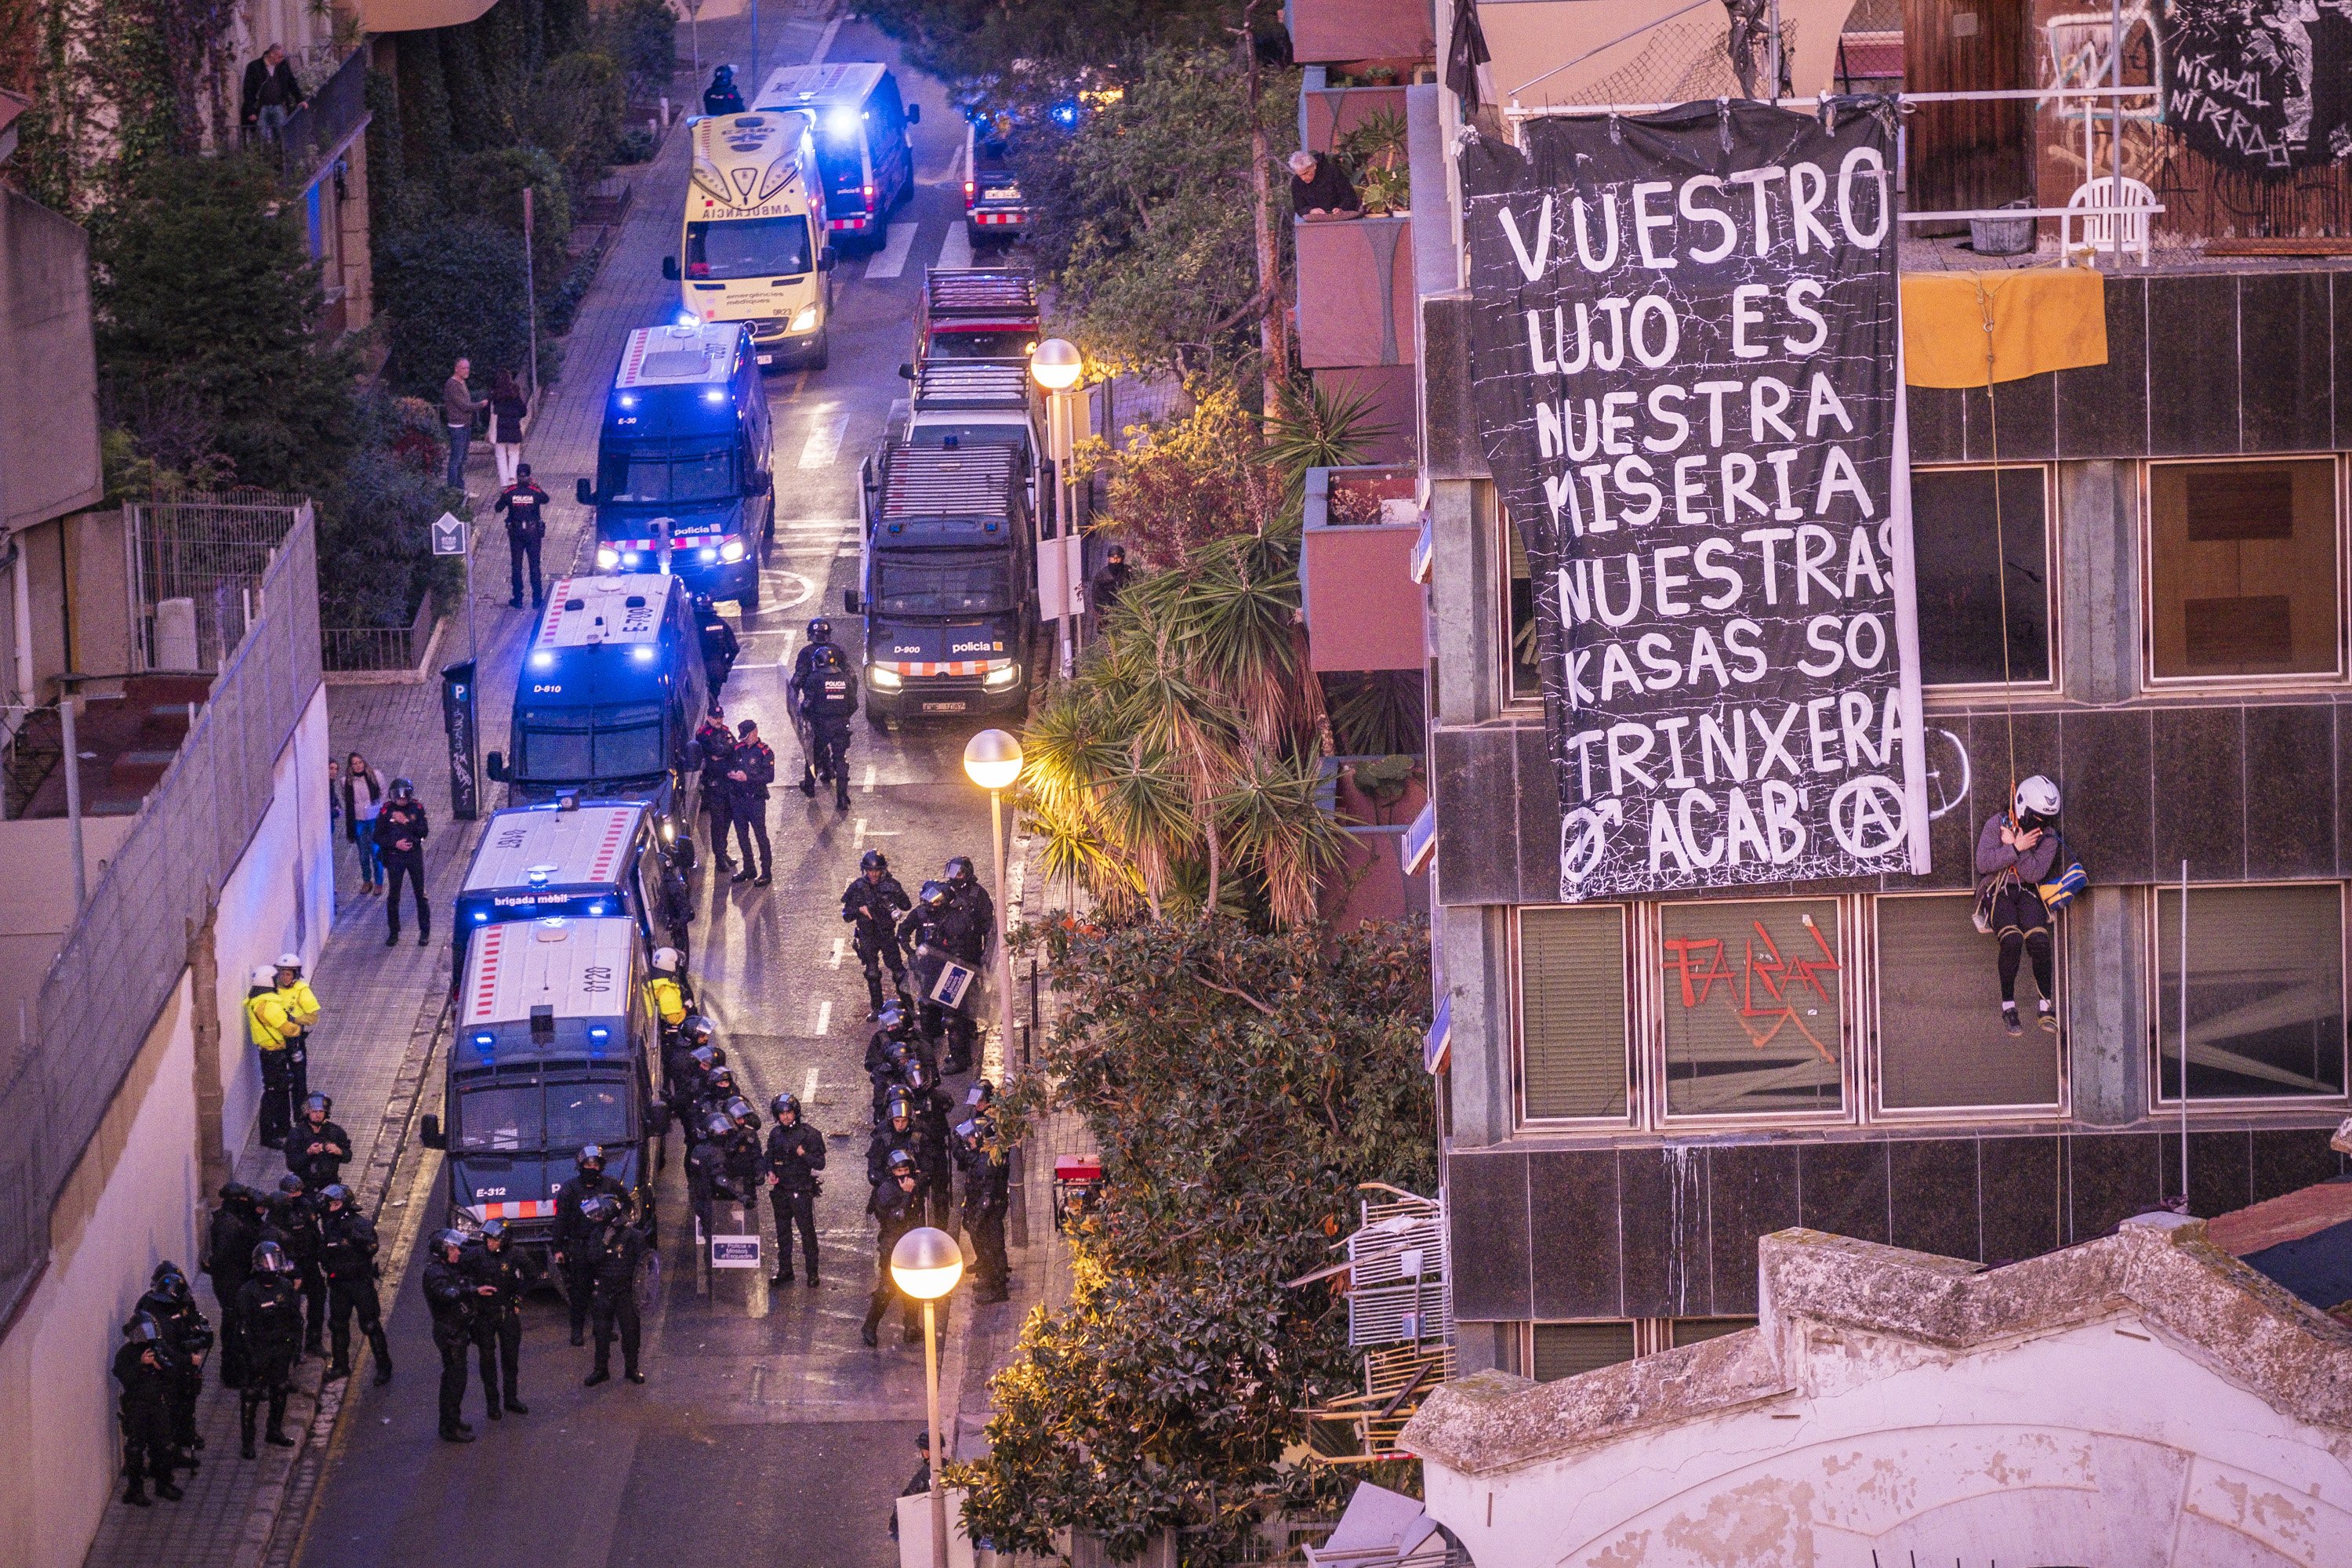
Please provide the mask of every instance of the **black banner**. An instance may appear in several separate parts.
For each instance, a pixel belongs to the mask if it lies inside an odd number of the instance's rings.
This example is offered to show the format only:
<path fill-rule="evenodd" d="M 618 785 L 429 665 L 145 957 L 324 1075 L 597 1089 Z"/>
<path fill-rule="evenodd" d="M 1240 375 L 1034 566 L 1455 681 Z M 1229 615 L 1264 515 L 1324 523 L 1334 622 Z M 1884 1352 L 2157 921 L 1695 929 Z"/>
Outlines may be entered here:
<path fill-rule="evenodd" d="M 2274 172 L 2352 159 L 2352 16 L 2340 3 L 2307 6 L 2292 0 L 2274 5 L 2250 5 L 2246 0 L 2168 0 L 2163 10 L 2163 118 L 2197 151 L 2230 168 Z"/>
<path fill-rule="evenodd" d="M 1744 101 L 1696 104 L 1650 118 L 1540 119 L 1525 124 L 1526 151 L 1482 139 L 1461 157 L 1475 313 L 1471 363 L 1477 418 L 1493 476 L 1531 562 L 1547 718 L 1562 803 L 1561 898 L 1587 899 L 1927 869 L 1907 477 L 1902 438 L 1890 116 L 1870 100 L 1832 103 L 1829 121 Z"/>

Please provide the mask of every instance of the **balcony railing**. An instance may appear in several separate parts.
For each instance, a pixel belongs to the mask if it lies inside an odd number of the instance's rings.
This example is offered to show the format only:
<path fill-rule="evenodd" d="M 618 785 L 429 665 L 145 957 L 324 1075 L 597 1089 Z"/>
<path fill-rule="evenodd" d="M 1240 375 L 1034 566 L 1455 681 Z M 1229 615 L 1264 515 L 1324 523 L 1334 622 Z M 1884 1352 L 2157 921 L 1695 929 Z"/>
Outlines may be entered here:
<path fill-rule="evenodd" d="M 368 50 L 363 47 L 354 49 L 300 109 L 289 117 L 278 136 L 285 177 L 297 186 L 307 186 L 317 177 L 325 160 L 346 143 L 352 133 L 366 123 L 365 82 L 368 68 Z"/>
<path fill-rule="evenodd" d="M 1432 60 L 1435 53 L 1432 0 L 1286 0 L 1284 17 L 1292 40 L 1294 58 L 1301 64 L 1325 62 L 1387 62 L 1402 65 Z"/>
<path fill-rule="evenodd" d="M 1423 588 L 1412 578 L 1412 555 L 1422 532 L 1413 469 L 1408 468 L 1309 468 L 1307 478 L 1301 567 L 1302 597 L 1312 667 L 1316 671 L 1421 670 L 1426 660 Z"/>
<path fill-rule="evenodd" d="M 1298 297 L 1297 323 L 1301 363 L 1308 368 L 1409 364 L 1415 362 L 1413 256 L 1408 216 L 1296 223 L 1295 231 Z"/>
<path fill-rule="evenodd" d="M 1407 87 L 1401 85 L 1363 86 L 1332 82 L 1323 67 L 1307 67 L 1300 98 L 1299 133 L 1302 147 L 1320 153 L 1332 151 L 1339 139 L 1384 113 L 1402 123 L 1407 116 Z"/>

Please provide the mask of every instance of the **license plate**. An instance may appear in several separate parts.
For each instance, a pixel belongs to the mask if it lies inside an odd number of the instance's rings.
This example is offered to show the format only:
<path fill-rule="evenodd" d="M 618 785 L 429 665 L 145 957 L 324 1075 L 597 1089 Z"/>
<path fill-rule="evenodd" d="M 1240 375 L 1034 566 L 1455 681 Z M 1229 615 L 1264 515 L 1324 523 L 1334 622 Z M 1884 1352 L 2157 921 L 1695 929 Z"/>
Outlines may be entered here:
<path fill-rule="evenodd" d="M 1017 186 L 997 186 L 987 188 L 984 193 L 985 199 L 1001 200 L 1012 200 L 1018 199 L 1021 194 Z"/>
<path fill-rule="evenodd" d="M 967 702 L 961 700 L 953 701 L 923 701 L 920 706 L 921 712 L 929 713 L 961 713 L 967 710 Z"/>
<path fill-rule="evenodd" d="M 774 354 L 762 353 L 757 355 L 757 363 L 762 366 L 773 364 L 774 361 Z"/>

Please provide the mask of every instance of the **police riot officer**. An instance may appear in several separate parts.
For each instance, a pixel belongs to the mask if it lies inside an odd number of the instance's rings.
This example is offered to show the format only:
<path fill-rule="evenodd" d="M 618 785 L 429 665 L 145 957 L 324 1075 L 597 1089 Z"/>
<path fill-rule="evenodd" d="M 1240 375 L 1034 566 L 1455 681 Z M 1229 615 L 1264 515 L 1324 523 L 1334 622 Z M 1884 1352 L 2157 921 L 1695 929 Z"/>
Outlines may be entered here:
<path fill-rule="evenodd" d="M 808 673 L 793 692 L 809 742 L 801 787 L 803 795 L 814 797 L 819 779 L 830 779 L 834 785 L 836 810 L 846 810 L 850 803 L 846 777 L 846 752 L 851 738 L 851 721 L 857 706 L 856 680 L 843 652 L 829 642 L 813 649 Z"/>
<path fill-rule="evenodd" d="M 314 1092 L 304 1098 L 301 1119 L 295 1123 L 286 1143 L 285 1152 L 289 1173 L 299 1176 L 314 1193 L 338 1182 L 341 1164 L 352 1158 L 352 1142 L 348 1133 L 330 1119 L 332 1102 L 331 1097 Z"/>
<path fill-rule="evenodd" d="M 714 861 L 721 870 L 732 872 L 736 866 L 729 851 L 732 818 L 730 781 L 726 777 L 731 765 L 736 737 L 725 720 L 724 709 L 714 694 L 709 714 L 696 731 L 695 739 L 700 748 L 700 802 L 709 819 Z"/>
<path fill-rule="evenodd" d="M 437 1405 L 439 1436 L 446 1442 L 473 1442 L 473 1426 L 462 1419 L 462 1406 L 467 1378 L 467 1355 L 472 1344 L 481 1292 L 462 1264 L 466 1237 L 456 1229 L 444 1229 L 436 1234 L 422 1281 L 432 1320 L 432 1333 L 441 1362 Z"/>
<path fill-rule="evenodd" d="M 715 694 L 722 689 L 740 654 L 740 638 L 717 610 L 709 595 L 698 593 L 693 599 L 700 653 L 705 666 L 709 690 Z"/>
<path fill-rule="evenodd" d="M 867 1207 L 877 1225 L 877 1276 L 861 1331 L 862 1342 L 870 1348 L 878 1345 L 877 1328 L 894 1295 L 901 1304 L 903 1338 L 908 1342 L 916 1342 L 920 1336 L 916 1301 L 898 1291 L 889 1268 L 891 1253 L 898 1240 L 923 1223 L 921 1179 L 912 1155 L 902 1148 L 889 1153 L 884 1174 L 874 1184 Z"/>
<path fill-rule="evenodd" d="M 995 930 L 995 911 L 991 897 L 976 878 L 971 858 L 961 855 L 949 858 L 945 868 L 945 882 L 950 893 L 950 913 L 940 925 L 940 941 L 955 960 L 978 973 L 984 973 L 988 942 Z M 946 1017 L 947 1045 L 944 1070 L 951 1076 L 968 1071 L 978 1029 L 972 1015 L 972 999 L 968 994 L 965 1007 Z"/>
<path fill-rule="evenodd" d="M 967 917 L 971 925 L 971 957 L 962 960 L 977 967 L 982 959 L 986 942 L 995 934 L 995 911 L 992 898 L 976 875 L 973 862 L 968 856 L 959 855 L 950 858 L 944 867 L 944 879 L 952 901 Z"/>
<path fill-rule="evenodd" d="M 740 1097 L 731 1097 L 722 1110 L 730 1124 L 723 1149 L 722 1190 L 731 1201 L 741 1204 L 749 1213 L 765 1183 L 766 1170 L 758 1117 L 749 1103 Z"/>
<path fill-rule="evenodd" d="M 684 1162 L 689 1205 L 697 1225 L 696 1244 L 702 1247 L 715 1231 L 714 1213 L 724 1175 L 727 1154 L 726 1142 L 732 1127 L 723 1111 L 713 1110 L 704 1113 L 699 1122 L 700 1136 L 688 1146 Z"/>
<path fill-rule="evenodd" d="M 878 1117 L 889 1086 L 896 1081 L 898 1064 L 924 1045 L 915 1025 L 914 1016 L 902 998 L 894 998 L 886 1002 L 876 1016 L 877 1027 L 870 1033 L 864 1064 L 873 1086 L 874 1114 Z"/>
<path fill-rule="evenodd" d="M 1000 1302 L 1008 1299 L 1009 1269 L 1005 1240 L 1005 1222 L 1010 1198 L 1010 1163 L 991 1118 L 982 1111 L 957 1125 L 953 1134 L 953 1151 L 963 1175 L 961 1221 L 975 1249 L 976 1299 L 982 1302 Z"/>
<path fill-rule="evenodd" d="M 834 629 L 828 617 L 818 616 L 806 624 L 806 640 L 796 655 L 793 671 L 787 681 L 787 692 L 797 692 L 820 657 L 820 649 L 837 647 L 834 642 Z"/>
<path fill-rule="evenodd" d="M 133 1312 L 153 1318 L 162 1331 L 167 1369 L 172 1444 L 177 1456 L 191 1456 L 207 1446 L 194 1418 L 202 1389 L 204 1361 L 215 1343 L 213 1327 L 197 1305 L 185 1275 L 176 1264 L 166 1259 L 152 1271 L 150 1288 L 135 1306 Z M 176 1459 L 181 1468 L 195 1468 L 197 1461 L 191 1457 Z"/>
<path fill-rule="evenodd" d="M 625 1378 L 633 1384 L 646 1382 L 639 1366 L 641 1331 L 635 1291 L 637 1272 L 649 1247 L 643 1232 L 628 1223 L 618 1198 L 600 1194 L 582 1205 L 593 1285 L 595 1354 L 593 1369 L 583 1382 L 589 1387 L 610 1380 L 609 1352 L 616 1332 L 621 1343 Z"/>
<path fill-rule="evenodd" d="M 775 779 L 775 759 L 772 751 L 760 737 L 756 722 L 747 717 L 739 724 L 736 743 L 726 775 L 730 784 L 730 810 L 734 821 L 742 864 L 731 879 L 736 882 L 752 881 L 761 887 L 771 885 L 772 860 L 766 819 L 769 787 Z M 754 875 L 756 845 L 758 871 Z"/>
<path fill-rule="evenodd" d="M 210 1276 L 221 1315 L 219 1330 L 220 1381 L 226 1388 L 239 1388 L 246 1379 L 243 1337 L 237 1314 L 240 1291 L 250 1275 L 253 1252 L 262 1238 L 259 1195 L 242 1183 L 229 1182 L 219 1188 L 219 1206 L 211 1215 L 201 1268 Z"/>
<path fill-rule="evenodd" d="M 880 850 L 868 849 L 861 857 L 859 873 L 848 882 L 842 898 L 842 921 L 852 925 L 852 945 L 859 959 L 869 993 L 869 1018 L 878 1017 L 885 1003 L 880 973 L 887 963 L 895 990 L 905 991 L 907 964 L 897 937 L 898 918 L 911 909 L 911 901 L 901 884 L 890 873 L 887 858 Z"/>
<path fill-rule="evenodd" d="M 919 1193 L 931 1223 L 945 1227 L 951 1199 L 949 1154 L 926 1124 L 908 1091 L 903 1087 L 893 1090 L 887 1105 L 885 1118 L 869 1139 L 867 1167 L 869 1181 L 879 1182 L 887 1176 L 892 1162 L 901 1152 L 912 1157 L 920 1181 Z"/>
<path fill-rule="evenodd" d="M 300 1178 L 289 1172 L 280 1179 L 277 1194 L 272 1199 L 263 1232 L 264 1239 L 278 1241 L 289 1259 L 306 1310 L 305 1353 L 315 1356 L 325 1354 L 326 1284 L 320 1259 L 322 1238 L 320 1226 L 320 1206 Z"/>
<path fill-rule="evenodd" d="M 157 1495 L 175 1502 L 184 1495 L 173 1482 L 173 1447 L 172 1428 L 172 1378 L 163 1330 L 154 1318 L 143 1312 L 134 1315 L 122 1328 L 124 1342 L 113 1357 L 112 1373 L 120 1384 L 119 1415 L 124 1443 L 121 1472 L 127 1483 L 123 1502 L 141 1507 L 152 1506 L 144 1488 L 151 1479 Z"/>
<path fill-rule="evenodd" d="M 715 69 L 711 81 L 703 93 L 704 114 L 711 116 L 743 113 L 745 107 L 740 92 L 735 82 L 732 65 L 721 64 Z"/>
<path fill-rule="evenodd" d="M 523 463 L 517 466 L 515 481 L 502 489 L 493 502 L 493 512 L 505 512 L 507 536 L 509 548 L 510 608 L 522 608 L 524 568 L 528 565 L 532 608 L 543 606 L 546 598 L 541 576 L 541 555 L 546 531 L 545 509 L 551 501 L 548 493 L 532 479 L 530 464 Z"/>
<path fill-rule="evenodd" d="M 797 1228 L 806 1266 L 807 1284 L 814 1289 L 819 1285 L 818 1247 L 814 1203 L 822 1191 L 820 1173 L 826 1164 L 825 1142 L 821 1131 L 803 1121 L 800 1100 L 791 1093 L 778 1093 L 770 1103 L 775 1124 L 769 1134 L 765 1156 L 776 1236 L 777 1270 L 771 1284 L 784 1288 L 795 1283 L 792 1259 L 793 1230 Z"/>
<path fill-rule="evenodd" d="M 244 1348 L 245 1378 L 240 1387 L 241 1457 L 254 1459 L 257 1416 L 265 1399 L 270 1411 L 266 1441 L 276 1447 L 293 1447 L 293 1440 L 283 1432 L 285 1411 L 304 1333 L 304 1306 L 295 1265 L 278 1242 L 265 1239 L 255 1247 L 248 1278 L 240 1290 L 236 1315 Z"/>
<path fill-rule="evenodd" d="M 912 957 L 919 957 L 927 948 L 939 954 L 953 957 L 950 942 L 961 941 L 961 917 L 955 909 L 950 889 L 942 882 L 933 880 L 921 883 L 914 907 L 899 921 L 898 938 Z M 952 1019 L 961 1012 L 944 1008 L 930 999 L 929 976 L 935 975 L 935 968 L 918 967 L 919 1027 L 924 1037 L 935 1041 L 952 1035 Z M 950 1037 L 950 1049 L 952 1062 L 953 1041 Z"/>
<path fill-rule="evenodd" d="M 588 1227 L 583 1217 L 584 1205 L 593 1197 L 608 1194 L 619 1202 L 623 1192 L 618 1183 L 604 1174 L 605 1155 L 601 1144 L 584 1144 L 575 1155 L 575 1178 L 562 1184 L 557 1194 L 552 1256 L 562 1275 L 570 1319 L 570 1344 L 583 1346 L 591 1308 L 593 1261 L 588 1247 Z"/>
<path fill-rule="evenodd" d="M 396 945 L 401 934 L 400 895 L 404 876 L 412 883 L 420 946 L 430 944 L 431 911 L 425 881 L 424 846 L 430 830 L 429 817 L 410 780 L 401 776 L 392 781 L 388 799 L 379 813 L 373 829 L 378 854 L 387 870 L 386 902 L 388 931 L 385 945 Z"/>
<path fill-rule="evenodd" d="M 499 1421 L 504 1412 L 529 1414 L 519 1395 L 519 1358 L 521 1337 L 520 1300 L 530 1282 L 521 1256 L 512 1247 L 505 1221 L 494 1218 L 484 1223 L 478 1240 L 466 1250 L 464 1262 L 477 1296 L 473 1332 L 488 1417 Z"/>
<path fill-rule="evenodd" d="M 913 1124 L 919 1136 L 915 1151 L 924 1175 L 931 1226 L 951 1231 L 952 1163 L 950 1117 L 955 1102 L 937 1087 L 934 1076 L 919 1064 L 913 1064 L 906 1075 Z"/>
<path fill-rule="evenodd" d="M 382 1319 L 377 1257 L 381 1246 L 373 1222 L 359 1210 L 348 1188 L 339 1183 L 327 1185 L 320 1194 L 322 1200 L 320 1266 L 326 1280 L 331 1361 L 324 1380 L 345 1378 L 351 1373 L 351 1331 L 353 1317 L 375 1358 L 375 1383 L 379 1387 L 392 1381 L 392 1361 Z"/>

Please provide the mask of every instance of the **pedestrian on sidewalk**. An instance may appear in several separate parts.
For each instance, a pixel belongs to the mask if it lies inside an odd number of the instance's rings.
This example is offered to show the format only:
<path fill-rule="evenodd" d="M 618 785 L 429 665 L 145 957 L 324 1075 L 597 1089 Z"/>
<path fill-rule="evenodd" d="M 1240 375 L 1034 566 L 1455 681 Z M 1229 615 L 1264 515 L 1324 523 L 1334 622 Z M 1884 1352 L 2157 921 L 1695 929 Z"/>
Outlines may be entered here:
<path fill-rule="evenodd" d="M 442 392 L 442 405 L 448 436 L 449 459 L 446 479 L 447 487 L 464 491 L 466 488 L 464 474 L 476 416 L 489 405 L 489 398 L 474 399 L 467 384 L 471 367 L 467 358 L 457 359 Z"/>
<path fill-rule="evenodd" d="M 473 1343 L 478 1290 L 462 1266 L 465 1236 L 454 1229 L 443 1229 L 434 1237 L 432 1257 L 425 1268 L 423 1284 L 432 1321 L 432 1334 L 441 1360 L 437 1408 L 439 1437 L 447 1442 L 473 1442 L 473 1426 L 460 1418 L 467 1377 L 467 1355 Z"/>
<path fill-rule="evenodd" d="M 748 718 L 741 721 L 726 777 L 730 783 L 729 807 L 737 832 L 742 864 L 731 879 L 735 882 L 751 881 L 761 888 L 772 884 L 772 856 L 766 819 L 769 788 L 775 777 L 775 759 L 772 749 L 761 739 L 755 721 Z"/>
<path fill-rule="evenodd" d="M 529 407 L 513 372 L 502 369 L 494 376 L 492 392 L 488 402 L 493 448 L 500 487 L 513 486 L 518 476 L 521 446 Z"/>
<path fill-rule="evenodd" d="M 464 1262 L 478 1294 L 473 1332 L 488 1419 L 500 1421 L 504 1413 L 528 1414 L 528 1408 L 519 1397 L 519 1358 L 521 1338 L 520 1300 L 530 1282 L 523 1268 L 520 1256 L 509 1246 L 505 1221 L 495 1218 L 486 1221 L 477 1241 L 466 1250 Z"/>
<path fill-rule="evenodd" d="M 771 1285 L 786 1288 L 793 1284 L 793 1242 L 795 1226 L 801 1240 L 809 1288 L 819 1287 L 819 1257 L 814 1203 L 822 1191 L 820 1173 L 825 1168 L 825 1142 L 820 1131 L 802 1121 L 801 1101 L 792 1093 L 780 1093 L 771 1100 L 771 1109 L 776 1121 L 769 1135 L 766 1156 L 776 1234 L 777 1271 Z"/>
<path fill-rule="evenodd" d="M 714 693 L 709 703 L 709 711 L 694 736 L 701 750 L 700 802 L 710 819 L 709 827 L 713 857 L 719 869 L 731 874 L 736 866 L 729 852 L 732 818 L 730 797 L 731 783 L 726 775 L 732 763 L 735 738 L 727 722 L 722 704 Z"/>
<path fill-rule="evenodd" d="M 278 990 L 276 967 L 265 963 L 252 970 L 245 1006 L 250 1039 L 257 1053 L 261 1082 L 258 1123 L 260 1143 L 272 1150 L 282 1150 L 291 1128 L 297 1059 L 302 1030 Z"/>
<path fill-rule="evenodd" d="M 357 750 L 349 753 L 344 766 L 341 790 L 346 829 L 357 847 L 363 895 L 382 892 L 385 872 L 374 841 L 373 826 L 385 799 L 386 786 L 381 774 Z"/>
<path fill-rule="evenodd" d="M 151 1479 L 157 1495 L 175 1502 L 184 1495 L 173 1483 L 170 1381 L 162 1328 L 152 1317 L 141 1312 L 121 1329 L 125 1342 L 115 1352 L 111 1373 L 120 1384 L 119 1415 L 124 1443 L 121 1473 L 128 1483 L 122 1502 L 142 1507 L 152 1506 L 144 1487 Z"/>
<path fill-rule="evenodd" d="M 250 1276 L 240 1291 L 236 1316 L 243 1337 L 247 1375 L 240 1388 L 241 1457 L 254 1459 L 257 1415 L 265 1398 L 270 1409 L 267 1440 L 273 1447 L 293 1447 L 293 1439 L 284 1434 L 283 1424 L 295 1365 L 300 1355 L 303 1329 L 303 1305 L 294 1264 L 278 1243 L 265 1239 L 254 1248 Z"/>
<path fill-rule="evenodd" d="M 525 463 L 518 465 L 493 503 L 493 510 L 506 513 L 506 528 L 509 552 L 510 592 L 509 608 L 521 608 L 523 604 L 524 568 L 527 562 L 532 608 L 541 608 L 546 601 L 541 565 L 541 548 L 546 530 L 545 509 L 551 501 L 548 493 L 532 479 L 530 464 Z"/>
<path fill-rule="evenodd" d="M 397 776 L 392 783 L 389 798 L 374 823 L 375 844 L 387 873 L 387 946 L 395 944 L 401 936 L 400 900 L 404 877 L 411 883 L 418 928 L 418 946 L 428 945 L 431 933 L 431 911 L 425 883 L 424 844 L 430 832 L 429 818 L 409 779 Z"/>
<path fill-rule="evenodd" d="M 326 1207 L 321 1222 L 321 1267 L 328 1284 L 331 1361 L 323 1381 L 348 1377 L 351 1371 L 351 1326 L 354 1315 L 376 1361 L 374 1383 L 379 1387 L 392 1381 L 392 1361 L 381 1315 L 378 1257 L 380 1243 L 373 1223 L 358 1209 L 348 1188 L 338 1183 L 326 1186 L 321 1194 Z"/>
<path fill-rule="evenodd" d="M 923 1199 L 920 1178 L 913 1156 L 902 1148 L 890 1152 L 886 1175 L 875 1184 L 866 1207 L 877 1225 L 877 1276 L 861 1331 L 862 1342 L 869 1348 L 878 1346 L 877 1329 L 894 1296 L 900 1302 L 903 1341 L 911 1344 L 921 1338 L 916 1301 L 899 1290 L 890 1269 L 891 1253 L 898 1240 L 923 1223 Z"/>

